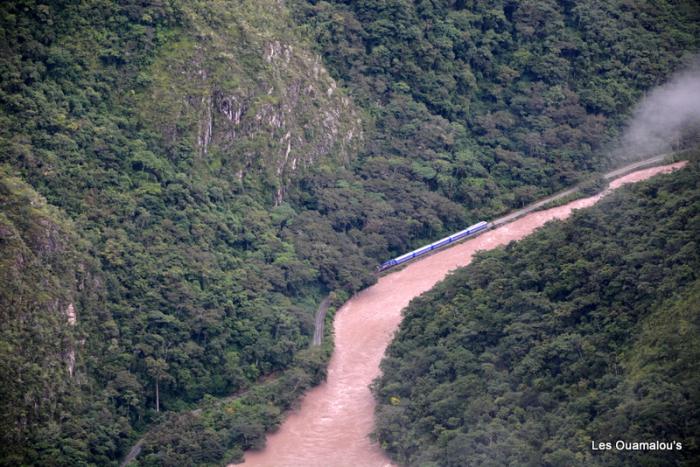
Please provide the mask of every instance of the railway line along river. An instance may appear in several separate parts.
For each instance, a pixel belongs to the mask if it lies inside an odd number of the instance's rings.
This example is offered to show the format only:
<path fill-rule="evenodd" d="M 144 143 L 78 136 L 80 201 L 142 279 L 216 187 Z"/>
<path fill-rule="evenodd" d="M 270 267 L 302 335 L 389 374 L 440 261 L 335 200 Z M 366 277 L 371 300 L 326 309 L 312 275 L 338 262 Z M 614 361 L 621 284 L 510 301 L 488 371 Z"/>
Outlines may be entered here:
<path fill-rule="evenodd" d="M 588 207 L 596 203 L 604 194 L 573 201 L 565 205 L 546 210 L 531 212 L 518 219 L 413 263 L 400 270 L 381 277 L 375 285 L 355 295 L 337 313 L 334 324 L 335 338 L 335 350 L 329 365 L 327 381 L 310 391 L 304 398 L 299 409 L 290 414 L 278 431 L 268 436 L 266 449 L 258 452 L 247 451 L 245 466 L 281 467 L 292 466 L 357 467 L 386 466 L 393 465 L 377 445 L 372 443 L 368 436 L 373 427 L 374 402 L 368 386 L 379 374 L 379 364 L 390 341 L 401 320 L 401 311 L 415 297 L 430 289 L 453 269 L 467 265 L 476 251 L 491 249 L 525 237 L 549 220 L 567 218 L 573 210 Z M 626 183 L 635 182 L 682 167 L 684 162 L 636 171 L 611 182 L 608 192 Z"/>

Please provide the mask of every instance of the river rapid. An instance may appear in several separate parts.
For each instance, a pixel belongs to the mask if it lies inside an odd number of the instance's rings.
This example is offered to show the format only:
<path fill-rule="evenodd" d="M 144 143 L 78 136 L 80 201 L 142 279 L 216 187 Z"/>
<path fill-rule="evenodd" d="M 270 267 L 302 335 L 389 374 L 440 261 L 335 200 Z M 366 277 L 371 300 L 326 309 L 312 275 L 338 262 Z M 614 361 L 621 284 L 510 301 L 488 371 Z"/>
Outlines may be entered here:
<path fill-rule="evenodd" d="M 401 312 L 413 298 L 430 289 L 453 269 L 468 265 L 476 251 L 492 249 L 523 238 L 550 220 L 566 218 L 575 210 L 592 206 L 604 195 L 624 184 L 641 181 L 659 173 L 666 173 L 684 166 L 684 162 L 641 170 L 612 181 L 606 193 L 588 198 L 579 199 L 559 207 L 530 213 L 510 223 L 410 264 L 404 268 L 381 277 L 377 283 L 354 296 L 337 312 L 334 323 L 335 350 L 329 364 L 327 381 L 310 391 L 303 399 L 299 409 L 290 413 L 278 431 L 268 436 L 266 449 L 256 452 L 246 452 L 246 466 L 282 467 L 372 467 L 392 466 L 391 460 L 367 437 L 373 428 L 374 402 L 368 386 L 379 375 L 379 364 L 390 341 L 402 318 Z"/>

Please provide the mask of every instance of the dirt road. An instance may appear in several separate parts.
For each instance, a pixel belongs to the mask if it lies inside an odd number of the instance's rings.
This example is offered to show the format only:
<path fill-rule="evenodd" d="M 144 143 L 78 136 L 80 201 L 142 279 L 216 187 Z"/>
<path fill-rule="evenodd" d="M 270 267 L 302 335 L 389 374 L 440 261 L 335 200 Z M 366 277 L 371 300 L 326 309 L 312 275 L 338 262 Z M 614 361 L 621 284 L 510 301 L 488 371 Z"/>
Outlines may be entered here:
<path fill-rule="evenodd" d="M 314 334 L 312 342 L 312 346 L 317 346 L 321 345 L 324 333 L 324 325 L 326 313 L 328 309 L 330 301 L 330 297 L 328 296 L 322 300 L 316 313 L 315 320 L 315 325 Z"/>

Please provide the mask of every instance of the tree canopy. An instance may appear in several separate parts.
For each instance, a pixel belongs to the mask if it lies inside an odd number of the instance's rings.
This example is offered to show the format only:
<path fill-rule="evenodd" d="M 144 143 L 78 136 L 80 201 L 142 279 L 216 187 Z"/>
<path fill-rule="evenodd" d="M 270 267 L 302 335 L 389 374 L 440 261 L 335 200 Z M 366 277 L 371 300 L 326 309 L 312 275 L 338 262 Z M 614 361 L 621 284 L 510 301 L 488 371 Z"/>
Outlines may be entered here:
<path fill-rule="evenodd" d="M 617 191 L 592 208 L 575 212 L 568 221 L 553 221 L 528 238 L 484 254 L 414 301 L 405 309 L 403 322 L 382 363 L 383 375 L 373 384 L 377 402 L 375 437 L 400 464 L 453 466 L 476 465 L 693 465 L 699 458 L 700 399 L 697 363 L 700 353 L 700 315 L 698 307 L 700 256 L 697 239 L 700 216 L 700 166 L 696 160 L 689 168 Z M 592 451 L 591 441 L 614 443 L 618 440 L 644 442 L 658 441 L 683 443 L 681 451 Z"/>
<path fill-rule="evenodd" d="M 335 304 L 374 281 L 373 269 L 381 260 L 562 187 L 604 165 L 598 153 L 638 96 L 674 71 L 698 45 L 698 8 L 694 2 L 407 2 L 403 1 L 319 2 L 260 0 L 193 1 L 17 0 L 0 3 L 0 300 L 4 378 L 0 383 L 5 413 L 1 419 L 0 464 L 115 465 L 140 435 L 156 426 L 144 443 L 144 463 L 206 463 L 239 459 L 243 448 L 259 445 L 304 388 L 321 381 L 330 346 L 309 351 L 316 305 L 331 293 Z M 208 415 L 237 394 L 243 408 L 222 411 L 224 420 Z"/>

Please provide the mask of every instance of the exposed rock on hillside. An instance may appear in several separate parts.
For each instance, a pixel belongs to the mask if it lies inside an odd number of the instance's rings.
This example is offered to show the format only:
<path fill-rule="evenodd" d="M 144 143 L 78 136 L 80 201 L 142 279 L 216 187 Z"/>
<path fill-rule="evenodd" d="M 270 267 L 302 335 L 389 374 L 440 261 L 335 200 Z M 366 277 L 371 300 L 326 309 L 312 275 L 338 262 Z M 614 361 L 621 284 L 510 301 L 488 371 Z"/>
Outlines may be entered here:
<path fill-rule="evenodd" d="M 360 116 L 349 98 L 340 91 L 321 63 L 321 59 L 298 45 L 301 40 L 290 36 L 291 27 L 283 28 L 279 18 L 270 18 L 270 24 L 263 29 L 246 21 L 246 15 L 233 15 L 222 11 L 217 13 L 228 17 L 214 24 L 201 25 L 205 13 L 198 11 L 188 19 L 199 26 L 188 30 L 200 32 L 184 36 L 166 48 L 152 66 L 151 79 L 143 90 L 147 95 L 142 108 L 147 120 L 154 123 L 175 156 L 183 139 L 188 141 L 202 163 L 231 175 L 244 187 L 251 183 L 258 183 L 261 174 L 266 185 L 264 189 L 275 188 L 274 202 L 278 205 L 283 200 L 285 187 L 297 173 L 312 164 L 320 164 L 325 158 L 345 164 L 357 148 L 363 136 Z M 273 16 L 285 17 L 277 4 L 269 6 Z"/>

